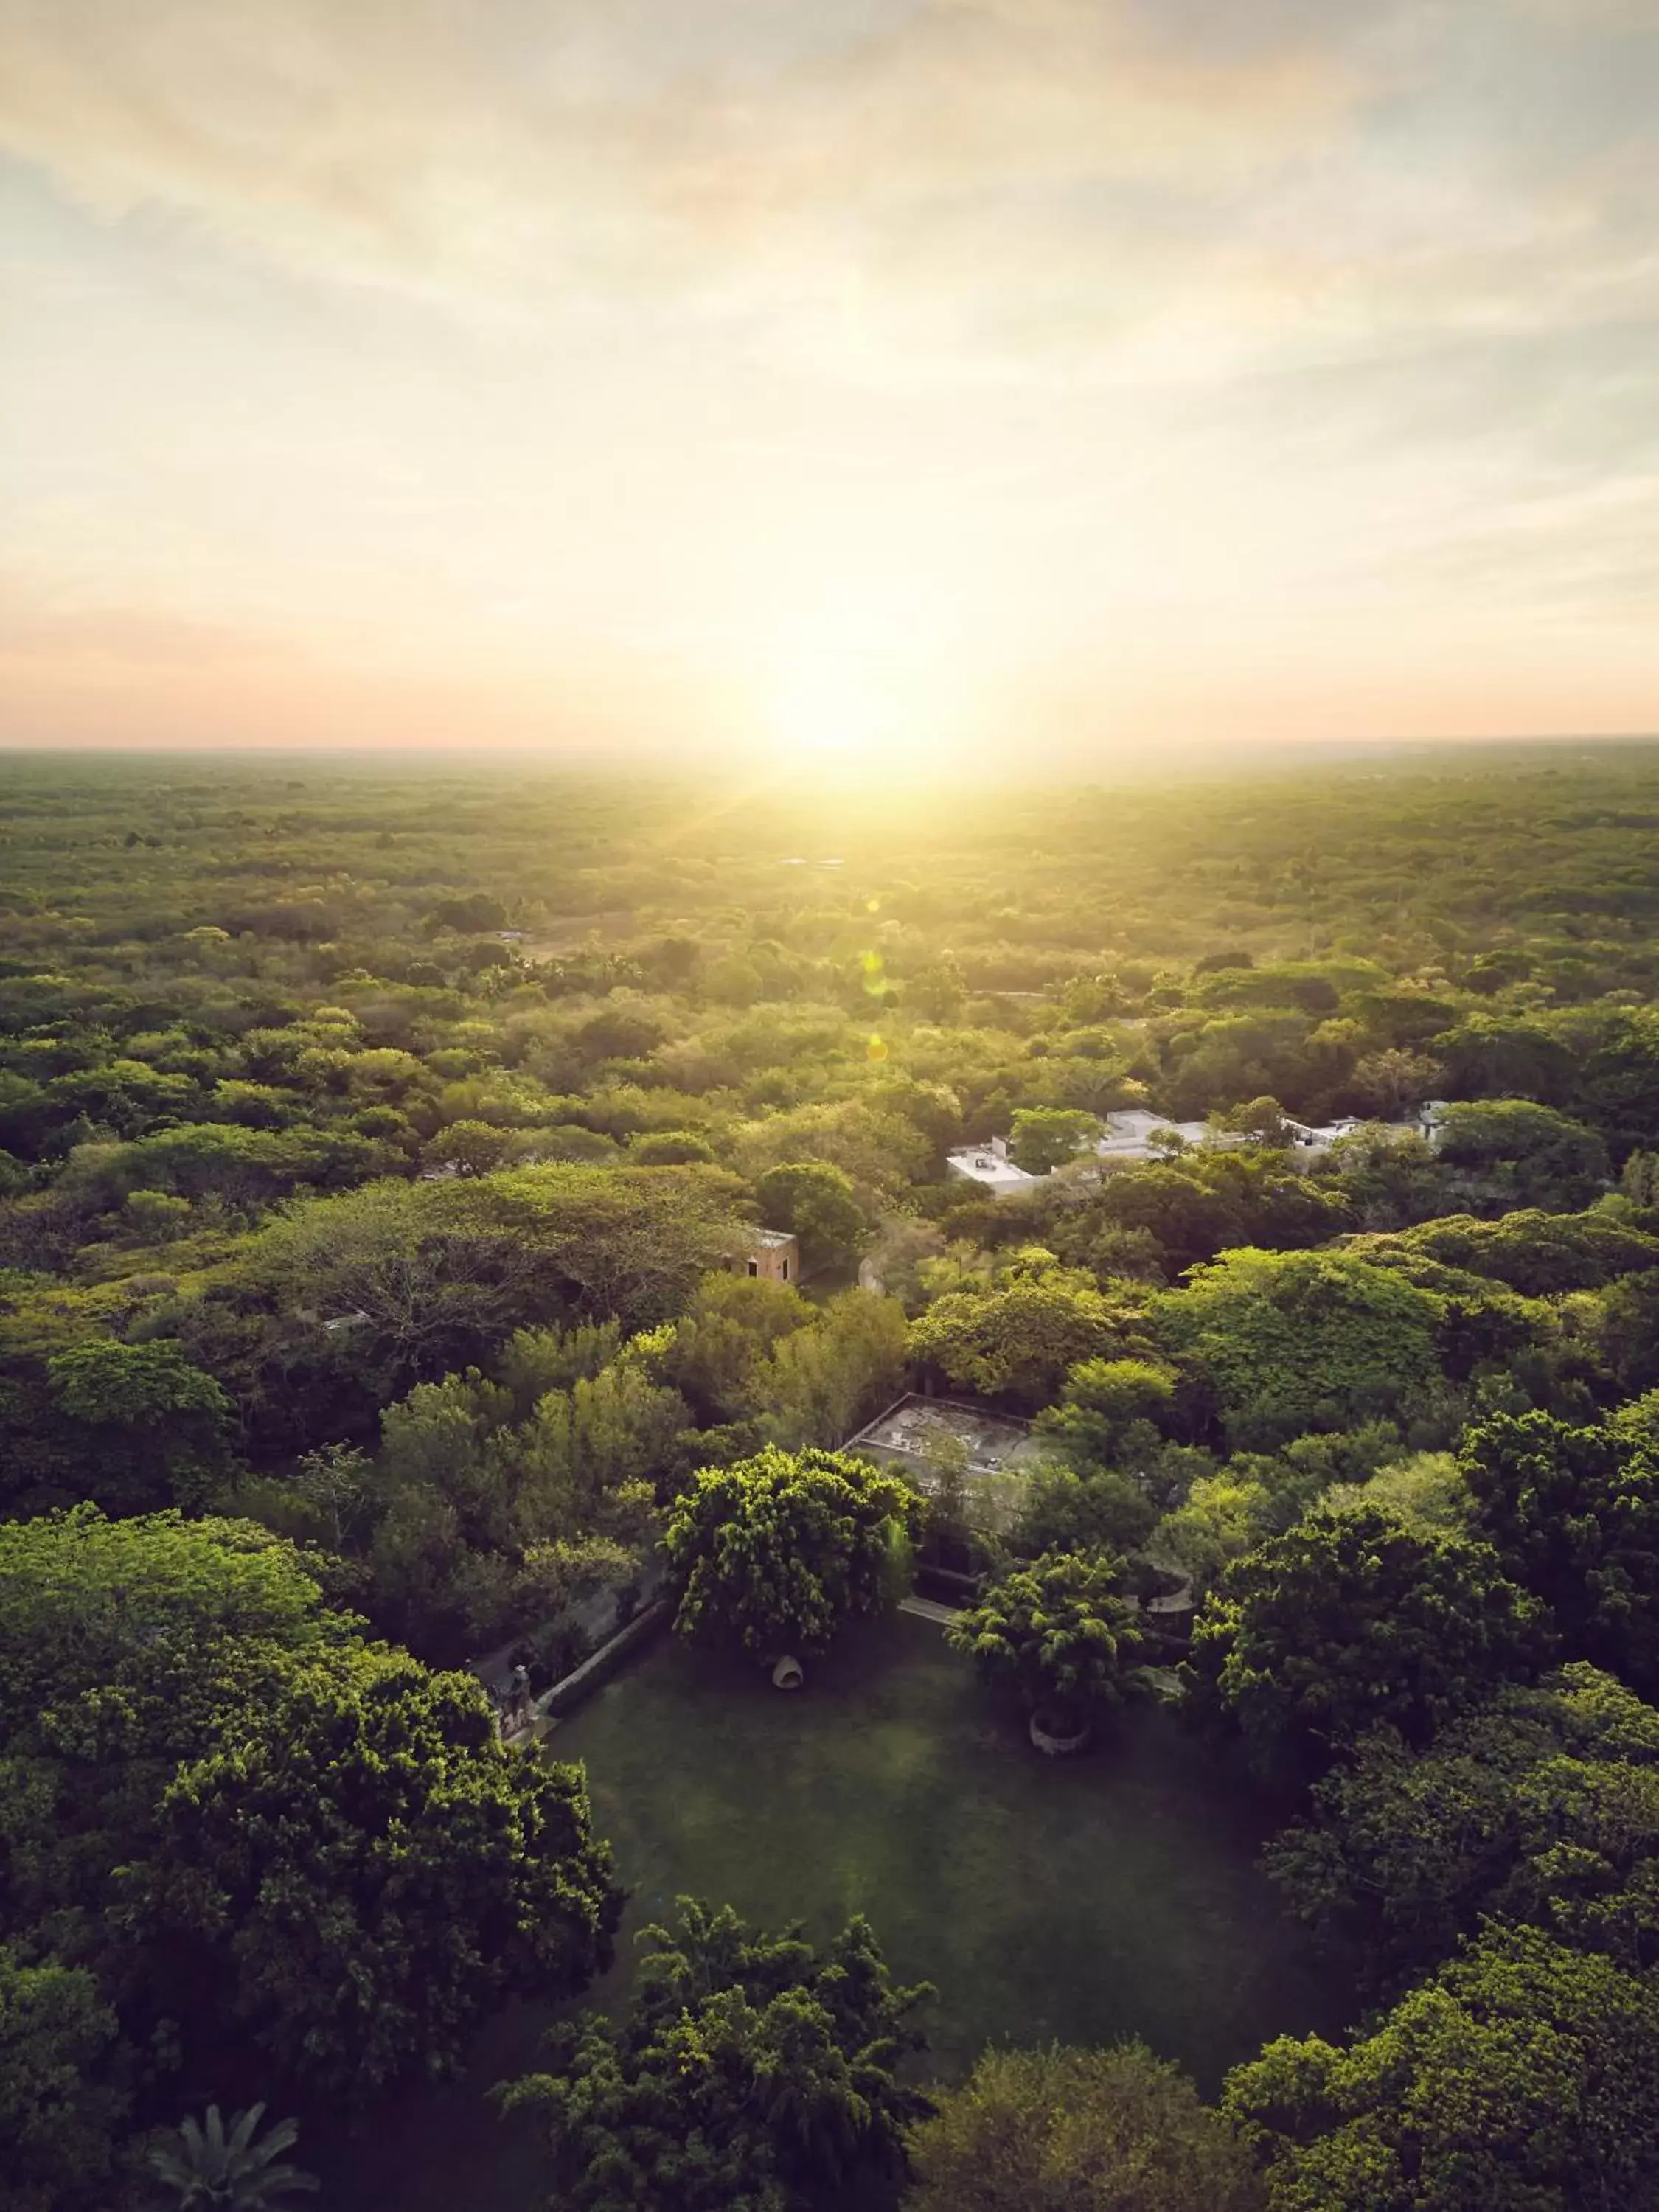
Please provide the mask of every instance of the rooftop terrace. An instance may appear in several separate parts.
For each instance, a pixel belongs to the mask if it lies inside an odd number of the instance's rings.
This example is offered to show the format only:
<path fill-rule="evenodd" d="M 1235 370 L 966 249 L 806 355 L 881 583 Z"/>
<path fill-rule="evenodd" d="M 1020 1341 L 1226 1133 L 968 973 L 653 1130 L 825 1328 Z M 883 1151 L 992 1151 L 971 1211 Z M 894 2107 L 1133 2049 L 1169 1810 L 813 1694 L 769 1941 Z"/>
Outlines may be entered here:
<path fill-rule="evenodd" d="M 846 1448 L 890 1454 L 923 1467 L 932 1442 L 946 1437 L 957 1438 L 968 1447 L 969 1473 L 995 1474 L 1030 1455 L 1036 1449 L 1029 1425 L 1020 1419 L 963 1401 L 927 1397 L 912 1393 L 889 1408 L 852 1438 Z"/>

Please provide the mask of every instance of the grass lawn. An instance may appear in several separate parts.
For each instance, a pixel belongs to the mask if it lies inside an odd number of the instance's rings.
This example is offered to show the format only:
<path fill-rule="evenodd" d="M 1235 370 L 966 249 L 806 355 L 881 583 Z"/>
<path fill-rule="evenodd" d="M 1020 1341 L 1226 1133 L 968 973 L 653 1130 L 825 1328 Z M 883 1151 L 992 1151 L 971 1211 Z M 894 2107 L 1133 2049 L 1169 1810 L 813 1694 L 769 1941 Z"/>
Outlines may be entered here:
<path fill-rule="evenodd" d="M 1139 1711 L 1090 1756 L 1057 1763 L 1032 1752 L 1016 1721 L 994 1711 L 935 1625 L 900 1615 L 816 1668 L 795 1697 L 663 1638 L 556 1731 L 551 1750 L 586 1762 L 598 1828 L 611 1840 L 631 1896 L 616 1968 L 592 2000 L 614 2003 L 626 1989 L 633 1931 L 693 1893 L 770 1927 L 797 1917 L 823 1935 L 858 1911 L 872 1918 L 897 1978 L 935 1982 L 940 1994 L 929 2015 L 932 2071 L 958 2075 L 988 2039 L 1099 2042 L 1134 2033 L 1190 2069 L 1211 2092 L 1227 2067 L 1276 2033 L 1338 2028 L 1351 2010 L 1351 1990 L 1320 1976 L 1252 1863 L 1263 1826 L 1243 1793 L 1164 1712 Z M 386 2212 L 527 2212 L 534 2203 L 534 2148 L 478 2103 L 489 2083 L 533 2064 L 542 2016 L 520 2007 L 485 2029 L 466 2084 L 419 2103 L 374 2143 L 327 2158 L 333 2212 L 373 2204 Z"/>

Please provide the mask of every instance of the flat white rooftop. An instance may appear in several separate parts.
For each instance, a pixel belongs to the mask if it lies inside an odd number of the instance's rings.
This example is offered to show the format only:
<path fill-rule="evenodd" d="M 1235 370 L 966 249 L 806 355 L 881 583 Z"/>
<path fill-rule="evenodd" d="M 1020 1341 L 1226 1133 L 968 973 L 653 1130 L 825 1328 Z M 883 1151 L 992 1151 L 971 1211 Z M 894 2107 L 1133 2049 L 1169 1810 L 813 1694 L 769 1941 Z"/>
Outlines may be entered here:
<path fill-rule="evenodd" d="M 947 1154 L 947 1170 L 962 1178 L 975 1181 L 1000 1195 L 1026 1188 L 1043 1179 L 1018 1167 L 1002 1152 L 988 1147 L 969 1147 Z"/>
<path fill-rule="evenodd" d="M 1104 1132 L 1096 1148 L 1102 1157 L 1150 1157 L 1152 1152 L 1152 1137 L 1173 1133 L 1191 1146 L 1216 1143 L 1217 1134 L 1206 1121 L 1178 1121 L 1144 1109 L 1128 1109 L 1109 1113 L 1104 1116 Z"/>
<path fill-rule="evenodd" d="M 996 1473 L 1036 1450 L 1030 1425 L 1018 1418 L 958 1401 L 932 1399 L 912 1394 L 889 1408 L 849 1441 L 846 1449 L 864 1449 L 900 1455 L 925 1466 L 930 1442 L 945 1437 L 955 1438 L 969 1449 L 969 1472 L 985 1474 Z"/>

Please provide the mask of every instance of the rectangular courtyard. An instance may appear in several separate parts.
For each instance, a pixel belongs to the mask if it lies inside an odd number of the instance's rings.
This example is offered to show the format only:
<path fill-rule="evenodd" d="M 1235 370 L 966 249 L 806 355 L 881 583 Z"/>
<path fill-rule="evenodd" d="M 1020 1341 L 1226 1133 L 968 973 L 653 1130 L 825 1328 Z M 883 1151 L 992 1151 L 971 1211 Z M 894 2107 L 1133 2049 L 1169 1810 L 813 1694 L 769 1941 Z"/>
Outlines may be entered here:
<path fill-rule="evenodd" d="M 1278 2033 L 1334 2032 L 1352 2010 L 1352 1984 L 1337 1968 L 1318 1966 L 1254 1863 L 1267 1820 L 1247 1792 L 1166 1711 L 1139 1708 L 1082 1759 L 1050 1762 L 1031 1749 L 1017 1717 L 994 1706 L 936 1623 L 903 1615 L 851 1635 L 794 1695 L 774 1691 L 763 1674 L 697 1653 L 664 1635 L 554 1732 L 549 1752 L 586 1763 L 598 1831 L 611 1841 L 630 1896 L 615 1968 L 587 2001 L 611 2007 L 624 2000 L 637 1928 L 672 1913 L 678 1894 L 696 1894 L 770 1928 L 799 1917 L 818 1936 L 861 1911 L 873 1923 L 897 1978 L 936 1983 L 925 2073 L 958 2077 L 987 2041 L 1099 2043 L 1134 2035 L 1188 2067 L 1212 2094 L 1225 2069 Z M 410 2105 L 406 2126 L 375 2145 L 373 2199 L 388 2212 L 449 2212 L 461 2200 L 489 2212 L 522 2212 L 536 2203 L 534 2147 L 482 2101 L 491 2082 L 535 2066 L 544 2014 L 520 2006 L 485 2027 L 467 2081 Z"/>

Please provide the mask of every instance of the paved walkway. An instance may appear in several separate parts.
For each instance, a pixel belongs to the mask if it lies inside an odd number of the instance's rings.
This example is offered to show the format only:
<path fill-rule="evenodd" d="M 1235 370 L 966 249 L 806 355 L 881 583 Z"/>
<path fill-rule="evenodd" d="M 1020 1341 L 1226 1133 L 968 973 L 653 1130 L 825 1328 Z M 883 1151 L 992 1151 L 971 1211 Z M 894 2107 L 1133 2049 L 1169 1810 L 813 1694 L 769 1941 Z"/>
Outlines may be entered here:
<path fill-rule="evenodd" d="M 900 1601 L 897 1610 L 944 1626 L 956 1618 L 961 1608 L 948 1607 L 927 1598 L 910 1594 Z"/>

